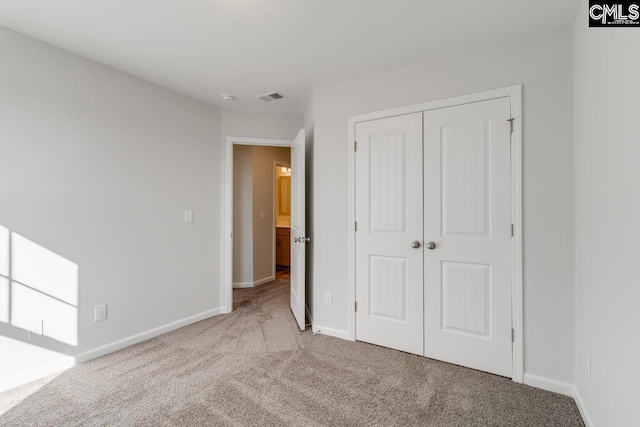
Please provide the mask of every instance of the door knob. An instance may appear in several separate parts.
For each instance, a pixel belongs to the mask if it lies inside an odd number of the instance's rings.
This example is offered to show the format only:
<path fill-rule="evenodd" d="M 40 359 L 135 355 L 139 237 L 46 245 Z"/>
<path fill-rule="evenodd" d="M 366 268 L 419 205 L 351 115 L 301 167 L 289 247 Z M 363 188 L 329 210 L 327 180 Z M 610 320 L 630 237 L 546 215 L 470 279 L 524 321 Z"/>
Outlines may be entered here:
<path fill-rule="evenodd" d="M 411 247 L 415 249 L 420 248 L 421 245 L 419 241 L 415 240 L 411 243 Z"/>
<path fill-rule="evenodd" d="M 302 236 L 298 237 L 295 237 L 294 240 L 295 243 L 307 243 L 311 241 L 310 237 L 307 237 Z"/>
<path fill-rule="evenodd" d="M 432 250 L 436 248 L 436 246 L 435 242 L 431 241 L 429 242 L 425 245 L 427 249 Z"/>

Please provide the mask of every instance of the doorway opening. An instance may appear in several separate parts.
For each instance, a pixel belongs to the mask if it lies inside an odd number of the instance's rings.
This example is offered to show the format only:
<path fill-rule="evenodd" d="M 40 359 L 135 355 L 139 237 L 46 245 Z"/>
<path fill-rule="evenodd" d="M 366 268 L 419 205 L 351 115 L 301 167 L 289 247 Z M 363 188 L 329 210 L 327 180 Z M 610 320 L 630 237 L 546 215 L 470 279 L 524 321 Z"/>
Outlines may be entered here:
<path fill-rule="evenodd" d="M 277 280 L 288 280 L 290 276 L 290 243 L 291 237 L 290 233 L 291 225 L 291 171 L 290 162 L 285 164 L 281 162 L 275 164 L 274 172 L 275 180 L 275 185 L 274 189 L 275 197 L 275 217 L 275 267 Z"/>
<path fill-rule="evenodd" d="M 305 330 L 305 244 L 310 240 L 305 235 L 305 133 L 302 129 L 294 140 L 282 140 L 258 138 L 227 137 L 223 162 L 225 182 L 222 203 L 223 208 L 221 262 L 221 313 L 229 313 L 234 310 L 233 297 L 233 288 L 251 288 L 278 280 L 277 264 L 286 267 L 286 251 L 278 255 L 276 246 L 278 229 L 282 229 L 281 246 L 289 237 L 289 292 L 290 306 L 300 330 Z M 285 168 L 289 178 L 279 180 L 276 167 Z M 286 272 L 282 272 L 281 279 L 286 278 Z M 289 212 L 288 222 L 284 212 Z M 283 192 L 280 198 L 278 194 L 279 189 Z M 281 256 L 281 263 L 275 258 Z M 276 206 L 280 200 L 282 207 Z"/>
<path fill-rule="evenodd" d="M 278 271 L 289 267 L 290 187 L 290 168 L 291 148 L 282 147 L 247 145 L 233 145 L 233 289 L 253 288 L 276 281 Z"/>

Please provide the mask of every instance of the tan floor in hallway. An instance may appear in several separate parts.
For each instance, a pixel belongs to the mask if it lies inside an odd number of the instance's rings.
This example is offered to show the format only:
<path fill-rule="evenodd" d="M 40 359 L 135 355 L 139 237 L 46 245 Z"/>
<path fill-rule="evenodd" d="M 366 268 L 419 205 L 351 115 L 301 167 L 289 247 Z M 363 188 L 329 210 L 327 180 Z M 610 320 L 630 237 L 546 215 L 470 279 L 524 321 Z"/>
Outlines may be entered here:
<path fill-rule="evenodd" d="M 234 303 L 238 308 L 231 314 L 214 317 L 75 367 L 44 384 L 38 383 L 0 394 L 0 405 L 40 386 L 37 391 L 0 416 L 0 426 L 385 426 L 555 426 L 562 427 L 583 426 L 576 406 L 570 398 L 515 383 L 508 379 L 384 348 L 299 331 L 288 306 L 288 280 L 278 280 L 254 289 L 234 291 Z"/>

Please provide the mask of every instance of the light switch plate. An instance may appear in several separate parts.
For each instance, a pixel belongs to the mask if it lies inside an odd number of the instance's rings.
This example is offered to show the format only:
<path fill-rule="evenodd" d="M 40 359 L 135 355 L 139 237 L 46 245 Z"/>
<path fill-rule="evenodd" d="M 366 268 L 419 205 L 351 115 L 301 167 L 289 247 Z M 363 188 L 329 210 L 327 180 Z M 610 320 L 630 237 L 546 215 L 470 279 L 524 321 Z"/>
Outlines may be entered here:
<path fill-rule="evenodd" d="M 184 219 L 185 223 L 192 223 L 193 221 L 193 211 L 191 210 L 185 210 L 185 214 Z"/>

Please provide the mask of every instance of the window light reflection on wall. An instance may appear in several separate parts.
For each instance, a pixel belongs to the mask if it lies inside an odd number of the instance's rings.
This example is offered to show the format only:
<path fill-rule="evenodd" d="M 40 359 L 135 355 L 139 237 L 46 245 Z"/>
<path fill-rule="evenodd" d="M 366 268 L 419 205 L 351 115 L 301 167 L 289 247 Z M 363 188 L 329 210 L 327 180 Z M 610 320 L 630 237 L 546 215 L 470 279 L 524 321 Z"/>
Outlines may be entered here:
<path fill-rule="evenodd" d="M 0 322 L 7 323 L 15 327 L 29 331 L 36 330 L 40 334 L 72 346 L 78 346 L 78 265 L 67 259 L 0 225 Z"/>

